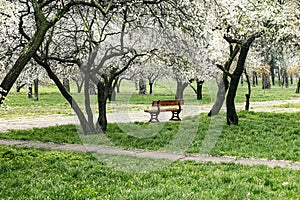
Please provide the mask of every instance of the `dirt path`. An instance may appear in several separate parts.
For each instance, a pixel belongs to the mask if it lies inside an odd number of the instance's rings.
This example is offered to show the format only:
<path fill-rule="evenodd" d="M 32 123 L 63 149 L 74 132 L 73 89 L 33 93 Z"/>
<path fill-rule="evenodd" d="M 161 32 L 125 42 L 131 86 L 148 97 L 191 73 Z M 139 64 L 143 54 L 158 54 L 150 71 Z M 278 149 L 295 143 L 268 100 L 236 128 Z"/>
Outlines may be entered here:
<path fill-rule="evenodd" d="M 106 155 L 122 155 L 133 156 L 141 158 L 166 159 L 173 161 L 177 160 L 184 161 L 193 161 L 201 163 L 205 163 L 210 162 L 217 164 L 224 163 L 233 163 L 237 164 L 253 166 L 260 165 L 264 165 L 272 168 L 276 167 L 280 167 L 285 168 L 296 170 L 300 170 L 300 162 L 294 162 L 282 160 L 272 160 L 252 158 L 240 158 L 225 156 L 194 155 L 190 155 L 178 153 L 163 152 L 159 151 L 140 150 L 120 149 L 122 148 L 99 146 L 86 145 L 70 144 L 61 144 L 47 143 L 27 141 L 15 140 L 0 140 L 0 145 L 15 146 L 20 147 L 41 148 L 46 149 L 66 151 L 83 152 L 91 152 Z"/>

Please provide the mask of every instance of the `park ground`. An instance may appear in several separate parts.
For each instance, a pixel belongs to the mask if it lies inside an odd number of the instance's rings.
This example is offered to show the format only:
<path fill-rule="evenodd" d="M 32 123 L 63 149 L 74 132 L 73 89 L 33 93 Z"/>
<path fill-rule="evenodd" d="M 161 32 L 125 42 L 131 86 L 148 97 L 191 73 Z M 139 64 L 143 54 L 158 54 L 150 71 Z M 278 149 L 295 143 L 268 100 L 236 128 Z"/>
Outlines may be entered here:
<path fill-rule="evenodd" d="M 269 97 L 263 101 L 251 102 L 250 112 L 243 111 L 244 103 L 236 103 L 242 123 L 237 127 L 228 127 L 222 123 L 222 129 L 214 148 L 204 154 L 200 149 L 201 141 L 205 140 L 205 132 L 212 124 L 206 115 L 212 105 L 208 103 L 193 105 L 189 104 L 185 106 L 182 114 L 183 120 L 193 124 L 196 120 L 200 121 L 200 127 L 189 147 L 177 150 L 164 148 L 165 144 L 173 141 L 171 136 L 176 135 L 180 122 L 168 122 L 168 114 L 160 116 L 161 122 L 156 124 L 148 124 L 149 115 L 142 110 L 149 105 L 139 104 L 130 104 L 131 109 L 125 108 L 117 109 L 118 105 L 110 104 L 111 108 L 108 117 L 111 127 L 105 137 L 113 142 L 113 147 L 84 143 L 84 138 L 78 138 L 77 127 L 69 124 L 76 124 L 76 117 L 68 113 L 49 113 L 39 116 L 33 114 L 23 116 L 19 114 L 8 117 L 8 112 L 0 121 L 1 136 L 0 147 L 1 171 L 0 198 L 5 199 L 116 199 L 268 199 L 300 199 L 300 179 L 299 164 L 300 156 L 299 119 L 300 99 L 294 97 L 277 100 Z M 129 126 L 136 125 L 151 129 L 160 124 L 162 130 L 148 138 L 124 133 L 124 124 Z M 109 157 L 96 157 L 100 153 Z M 125 159 L 133 156 L 137 159 Z"/>

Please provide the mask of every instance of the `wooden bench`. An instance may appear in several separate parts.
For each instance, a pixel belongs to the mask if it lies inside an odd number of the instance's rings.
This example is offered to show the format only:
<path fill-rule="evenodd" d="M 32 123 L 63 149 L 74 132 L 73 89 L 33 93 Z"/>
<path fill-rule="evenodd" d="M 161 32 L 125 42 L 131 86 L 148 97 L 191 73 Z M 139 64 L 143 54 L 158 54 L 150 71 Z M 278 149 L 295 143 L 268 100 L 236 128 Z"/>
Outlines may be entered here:
<path fill-rule="evenodd" d="M 152 103 L 152 107 L 153 108 L 144 110 L 144 112 L 150 113 L 151 118 L 150 118 L 149 122 L 155 122 L 153 121 L 159 122 L 158 117 L 158 116 L 160 113 L 161 112 L 172 112 L 172 116 L 170 120 L 176 121 L 180 121 L 181 120 L 179 116 L 180 113 L 182 109 L 182 107 L 180 106 L 184 105 L 184 100 L 159 100 L 157 101 L 153 101 Z"/>

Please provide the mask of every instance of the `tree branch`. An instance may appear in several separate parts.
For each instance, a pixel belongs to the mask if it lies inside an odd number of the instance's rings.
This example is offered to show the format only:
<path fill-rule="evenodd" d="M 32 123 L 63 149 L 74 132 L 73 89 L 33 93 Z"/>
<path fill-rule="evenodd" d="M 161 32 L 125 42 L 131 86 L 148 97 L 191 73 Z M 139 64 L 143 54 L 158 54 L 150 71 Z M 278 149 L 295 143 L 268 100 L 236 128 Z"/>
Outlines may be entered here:
<path fill-rule="evenodd" d="M 232 74 L 221 65 L 217 64 L 216 65 L 217 67 L 224 72 L 227 76 L 232 77 L 233 77 L 233 74 Z"/>

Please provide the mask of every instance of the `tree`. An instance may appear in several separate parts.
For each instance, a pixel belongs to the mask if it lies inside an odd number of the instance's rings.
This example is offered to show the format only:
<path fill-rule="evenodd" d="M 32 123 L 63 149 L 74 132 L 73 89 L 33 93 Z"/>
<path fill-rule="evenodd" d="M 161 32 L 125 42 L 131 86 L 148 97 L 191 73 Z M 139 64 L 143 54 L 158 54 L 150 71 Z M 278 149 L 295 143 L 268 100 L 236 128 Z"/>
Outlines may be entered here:
<path fill-rule="evenodd" d="M 291 7 L 291 5 L 281 1 L 241 1 L 231 2 L 227 1 L 217 5 L 217 10 L 221 10 L 219 18 L 222 21 L 216 29 L 224 30 L 224 39 L 231 45 L 229 46 L 235 45 L 236 48 L 230 48 L 233 49 L 238 49 L 238 59 L 234 70 L 231 73 L 225 66 L 219 65 L 218 66 L 230 79 L 227 96 L 226 97 L 227 119 L 227 124 L 238 124 L 238 118 L 235 107 L 234 101 L 240 78 L 244 70 L 245 62 L 250 48 L 255 40 L 255 39 L 263 37 L 265 41 L 270 41 L 275 40 L 273 37 L 282 38 L 282 35 L 278 34 L 278 30 L 282 30 L 291 26 L 291 21 L 286 20 L 283 24 L 279 19 L 290 19 L 293 14 Z M 226 91 L 227 80 L 226 78 L 224 81 L 224 90 Z M 229 60 L 233 59 L 231 55 Z M 235 51 L 231 51 L 230 56 L 231 54 Z"/>
<path fill-rule="evenodd" d="M 88 133 L 100 133 L 105 132 L 107 127 L 106 110 L 106 103 L 113 91 L 118 77 L 134 63 L 139 57 L 146 56 L 152 52 L 151 44 L 146 44 L 142 41 L 148 41 L 147 34 L 143 28 L 136 28 L 133 23 L 137 21 L 133 19 L 132 13 L 134 9 L 129 2 L 118 9 L 116 9 L 110 14 L 105 17 L 100 17 L 96 10 L 91 9 L 87 10 L 79 9 L 76 18 L 71 16 L 69 27 L 73 27 L 73 36 L 71 42 L 69 38 L 72 31 L 70 28 L 66 29 L 66 24 L 60 24 L 66 30 L 68 34 L 59 34 L 64 29 L 60 28 L 55 29 L 48 43 L 48 49 L 40 52 L 48 52 L 48 55 L 39 56 L 39 58 L 46 58 L 61 63 L 75 63 L 84 74 L 85 84 L 85 109 L 87 113 L 87 119 L 83 118 L 82 111 L 77 111 L 82 118 L 82 122 L 87 128 Z M 99 112 L 98 119 L 96 123 L 96 129 L 93 128 L 93 115 L 90 106 L 88 87 L 91 80 L 97 87 L 98 110 Z M 65 48 L 60 40 L 66 41 L 62 43 L 66 44 L 71 51 L 67 54 L 59 53 Z M 53 78 L 55 74 L 48 69 L 49 74 L 51 73 Z M 84 27 L 80 27 L 79 24 L 84 24 Z M 43 66 L 49 68 L 46 64 Z M 56 49 L 52 51 L 49 49 Z M 59 85 L 61 83 L 55 82 Z M 74 105 L 74 98 L 72 100 Z"/>
<path fill-rule="evenodd" d="M 64 17 L 64 15 L 70 11 L 74 7 L 78 5 L 84 5 L 93 7 L 97 7 L 102 13 L 104 16 L 110 10 L 112 5 L 111 2 L 107 4 L 102 5 L 93 0 L 89 1 L 73 0 L 75 1 L 66 1 L 62 0 L 58 2 L 53 0 L 45 1 L 39 1 L 35 0 L 23 2 L 23 1 L 12 2 L 8 3 L 7 1 L 1 0 L 1 5 L 4 5 L 5 8 L 1 14 L 1 24 L 7 18 L 14 18 L 10 21 L 18 20 L 17 22 L 19 29 L 20 33 L 25 39 L 21 45 L 21 49 L 13 65 L 6 75 L 2 81 L 0 85 L 1 90 L 0 95 L 0 105 L 3 104 L 4 100 L 7 95 L 20 74 L 26 65 L 34 55 L 40 47 L 43 42 L 48 30 Z M 8 5 L 9 7 L 18 8 L 15 12 L 10 15 L 4 12 L 11 10 L 5 6 Z M 25 26 L 31 32 L 29 35 L 25 31 Z M 10 24 L 10 27 L 15 28 L 14 24 Z"/>

